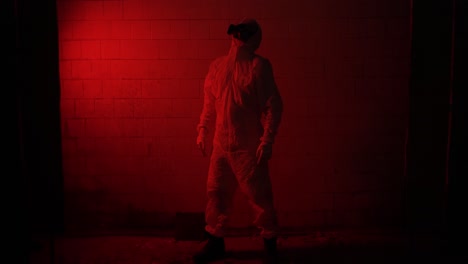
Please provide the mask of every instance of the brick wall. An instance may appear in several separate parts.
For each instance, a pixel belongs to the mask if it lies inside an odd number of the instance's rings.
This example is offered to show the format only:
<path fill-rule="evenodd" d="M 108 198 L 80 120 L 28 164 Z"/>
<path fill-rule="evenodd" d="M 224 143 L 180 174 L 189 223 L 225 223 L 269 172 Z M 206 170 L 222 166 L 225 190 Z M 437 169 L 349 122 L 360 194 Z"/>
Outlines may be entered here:
<path fill-rule="evenodd" d="M 314 226 L 318 227 L 341 226 L 348 227 L 397 224 L 402 212 L 403 173 L 409 68 L 410 0 L 365 0 L 301 1 L 297 0 L 253 1 L 175 0 L 171 1 L 137 0 L 84 1 L 72 0 L 58 0 L 63 151 L 66 198 L 66 221 L 69 228 L 87 227 L 103 227 L 108 225 L 164 227 L 171 224 L 175 212 L 203 212 L 208 159 L 202 157 L 195 147 L 196 126 L 202 105 L 202 83 L 211 60 L 228 52 L 229 41 L 225 33 L 228 25 L 246 16 L 257 18 L 265 32 L 262 45 L 258 52 L 271 60 L 285 107 L 283 121 L 274 150 L 271 175 L 281 224 L 286 227 Z M 244 199 L 239 194 L 233 217 L 233 226 L 250 226 L 250 212 Z"/>

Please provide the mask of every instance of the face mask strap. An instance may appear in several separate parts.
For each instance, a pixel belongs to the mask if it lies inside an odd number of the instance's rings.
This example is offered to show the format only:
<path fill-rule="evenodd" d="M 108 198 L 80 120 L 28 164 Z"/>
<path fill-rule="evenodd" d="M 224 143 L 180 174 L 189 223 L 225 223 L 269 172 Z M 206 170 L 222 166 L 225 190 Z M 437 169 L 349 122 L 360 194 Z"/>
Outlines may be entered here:
<path fill-rule="evenodd" d="M 232 24 L 228 27 L 227 34 L 229 35 L 233 35 L 233 37 L 242 41 L 245 42 L 253 36 L 258 30 L 258 28 L 256 27 L 252 30 L 253 29 L 249 29 L 247 24 L 240 24 L 236 25 Z"/>

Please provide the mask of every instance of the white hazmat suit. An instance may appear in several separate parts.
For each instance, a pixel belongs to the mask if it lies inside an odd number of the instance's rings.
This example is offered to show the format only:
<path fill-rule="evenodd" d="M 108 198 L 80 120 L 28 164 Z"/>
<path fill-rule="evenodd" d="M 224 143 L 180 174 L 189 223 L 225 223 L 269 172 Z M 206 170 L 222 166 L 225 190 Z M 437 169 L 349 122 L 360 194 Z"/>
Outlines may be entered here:
<path fill-rule="evenodd" d="M 208 200 L 206 208 L 206 231 L 215 237 L 223 237 L 225 233 L 225 227 L 233 196 L 238 187 L 246 195 L 256 214 L 255 224 L 261 231 L 261 236 L 266 239 L 277 236 L 277 218 L 273 202 L 273 196 L 267 162 L 271 156 L 272 147 L 281 119 L 283 108 L 282 100 L 273 76 L 272 66 L 268 59 L 262 57 L 254 53 L 259 47 L 262 37 L 261 28 L 254 19 L 245 19 L 240 23 L 253 28 L 254 33 L 247 41 L 243 41 L 233 36 L 229 53 L 214 60 L 211 64 L 204 85 L 204 104 L 197 129 L 199 133 L 197 143 L 204 152 L 205 137 L 209 131 L 208 127 L 211 121 L 215 121 L 215 127 L 213 145 L 213 151 L 211 156 L 207 184 L 207 192 Z"/>

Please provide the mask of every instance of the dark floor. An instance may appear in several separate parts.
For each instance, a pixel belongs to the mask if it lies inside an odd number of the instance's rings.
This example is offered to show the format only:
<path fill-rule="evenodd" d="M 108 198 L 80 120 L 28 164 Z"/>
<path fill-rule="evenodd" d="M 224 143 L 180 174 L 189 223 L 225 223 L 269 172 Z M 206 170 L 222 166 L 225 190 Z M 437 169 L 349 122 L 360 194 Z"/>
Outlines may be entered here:
<path fill-rule="evenodd" d="M 302 235 L 282 236 L 278 242 L 280 253 L 280 263 L 321 263 L 325 264 L 344 263 L 370 263 L 374 264 L 421 263 L 468 263 L 468 258 L 451 256 L 443 253 L 437 243 L 432 243 L 429 238 L 419 238 L 417 243 L 418 253 L 409 253 L 409 240 L 403 236 L 390 233 L 362 232 L 316 232 L 308 235 Z M 133 236 L 84 236 L 62 237 L 53 239 L 43 237 L 36 240 L 41 246 L 32 252 L 29 264 L 44 264 L 48 263 L 67 264 L 174 264 L 191 263 L 190 257 L 203 243 L 196 241 L 177 241 L 173 238 L 135 235 Z M 259 263 L 263 245 L 262 239 L 256 237 L 226 237 L 226 246 L 229 254 L 226 259 L 215 263 L 238 263 L 242 264 Z M 50 250 L 53 243 L 55 247 L 55 251 Z"/>

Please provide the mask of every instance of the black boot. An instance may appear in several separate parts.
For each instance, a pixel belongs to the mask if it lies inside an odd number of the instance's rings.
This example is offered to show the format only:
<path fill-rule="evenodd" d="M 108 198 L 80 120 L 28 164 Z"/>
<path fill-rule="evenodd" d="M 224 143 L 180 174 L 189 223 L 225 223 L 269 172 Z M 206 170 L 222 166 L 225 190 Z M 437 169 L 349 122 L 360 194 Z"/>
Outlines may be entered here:
<path fill-rule="evenodd" d="M 279 263 L 278 261 L 277 242 L 277 237 L 269 239 L 264 239 L 264 242 L 265 256 L 262 263 L 267 264 Z"/>
<path fill-rule="evenodd" d="M 225 256 L 225 246 L 224 239 L 225 238 L 212 236 L 212 235 L 207 233 L 206 235 L 208 239 L 206 243 L 200 251 L 195 254 L 192 258 L 195 263 L 205 263 L 221 259 Z"/>

